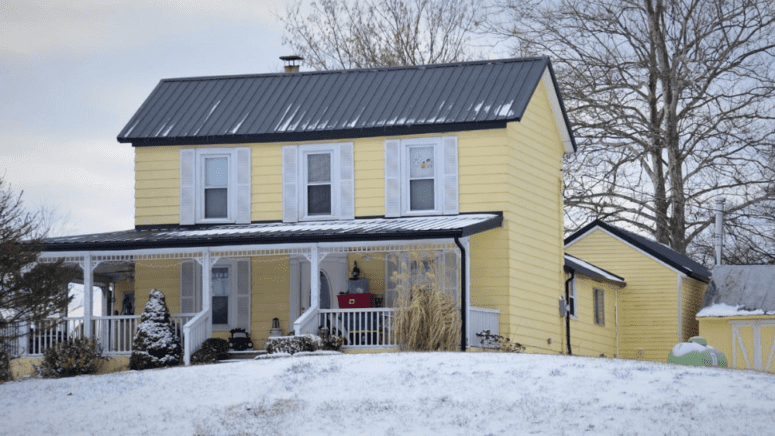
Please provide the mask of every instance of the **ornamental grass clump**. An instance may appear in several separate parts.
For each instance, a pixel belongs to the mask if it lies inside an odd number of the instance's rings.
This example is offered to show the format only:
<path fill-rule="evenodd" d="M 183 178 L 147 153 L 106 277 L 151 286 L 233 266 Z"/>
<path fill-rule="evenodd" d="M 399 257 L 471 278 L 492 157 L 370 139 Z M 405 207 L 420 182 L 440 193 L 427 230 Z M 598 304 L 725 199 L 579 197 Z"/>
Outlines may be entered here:
<path fill-rule="evenodd" d="M 150 292 L 148 301 L 141 316 L 133 342 L 133 348 L 130 360 L 130 369 L 140 370 L 170 366 L 175 366 L 180 363 L 182 350 L 179 338 L 170 322 L 170 315 L 164 295 L 159 291 L 153 288 Z"/>
<path fill-rule="evenodd" d="M 430 258 L 418 252 L 409 252 L 408 263 L 404 263 L 397 269 L 403 273 L 394 272 L 391 279 L 396 285 L 397 296 L 394 332 L 400 349 L 416 351 L 450 351 L 457 348 L 460 338 L 460 317 L 457 308 L 455 296 L 450 294 L 443 285 L 449 278 L 436 273 L 439 269 L 435 258 Z"/>

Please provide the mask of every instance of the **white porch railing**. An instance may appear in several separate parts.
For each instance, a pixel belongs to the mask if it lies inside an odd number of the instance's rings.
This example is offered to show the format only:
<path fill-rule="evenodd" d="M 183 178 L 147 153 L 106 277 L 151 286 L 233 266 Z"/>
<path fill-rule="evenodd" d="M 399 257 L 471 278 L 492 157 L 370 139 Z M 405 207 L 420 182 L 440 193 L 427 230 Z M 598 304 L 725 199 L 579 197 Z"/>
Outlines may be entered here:
<path fill-rule="evenodd" d="M 12 327 L 19 330 L 26 329 L 26 333 L 19 337 L 14 355 L 25 356 L 39 356 L 47 349 L 64 340 L 83 337 L 83 317 L 67 317 L 65 318 L 47 320 L 27 326 L 24 322 Z M 92 332 L 102 353 L 108 355 L 122 355 L 131 354 L 134 335 L 139 323 L 140 315 L 117 315 L 115 316 L 96 316 L 92 318 Z M 170 322 L 178 338 L 182 337 L 184 325 L 197 315 L 192 313 L 170 314 Z"/>
<path fill-rule="evenodd" d="M 381 348 L 397 348 L 393 327 L 395 309 L 389 308 L 366 308 L 364 309 L 322 309 L 318 311 L 318 326 L 326 328 L 333 334 L 341 335 L 345 340 L 343 348 L 348 349 Z"/>
<path fill-rule="evenodd" d="M 318 310 L 314 308 L 308 308 L 294 323 L 294 329 L 295 335 L 313 334 L 316 335 L 318 334 L 318 329 L 320 325 L 315 315 Z"/>
<path fill-rule="evenodd" d="M 476 335 L 478 333 L 488 329 L 492 335 L 499 335 L 499 322 L 500 310 L 477 307 L 470 306 L 470 319 L 468 319 L 469 335 L 469 346 L 474 347 L 487 347 L 482 342 L 482 338 Z"/>
<path fill-rule="evenodd" d="M 200 349 L 202 344 L 209 336 L 209 329 L 211 321 L 211 313 L 209 309 L 205 309 L 191 319 L 183 326 L 184 352 L 184 363 L 187 367 L 191 362 L 191 355 Z"/>

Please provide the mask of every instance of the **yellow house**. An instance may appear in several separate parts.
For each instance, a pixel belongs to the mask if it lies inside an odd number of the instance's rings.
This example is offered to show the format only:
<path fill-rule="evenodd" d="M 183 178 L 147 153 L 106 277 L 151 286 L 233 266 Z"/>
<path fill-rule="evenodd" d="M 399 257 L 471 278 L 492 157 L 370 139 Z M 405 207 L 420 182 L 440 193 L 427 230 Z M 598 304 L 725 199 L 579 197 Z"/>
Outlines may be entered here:
<path fill-rule="evenodd" d="M 700 336 L 705 337 L 709 344 L 725 354 L 732 368 L 751 369 L 773 373 L 775 369 L 773 362 L 775 355 L 775 266 L 753 265 L 720 265 L 713 268 L 713 276 L 702 304 L 702 308 L 697 315 Z"/>
<path fill-rule="evenodd" d="M 276 322 L 282 334 L 316 333 L 321 326 L 344 333 L 348 350 L 395 348 L 391 327 L 396 288 L 394 273 L 418 274 L 433 267 L 461 308 L 461 350 L 482 345 L 475 333 L 487 329 L 516 339 L 536 351 L 562 352 L 563 327 L 557 316 L 557 290 L 563 288 L 562 158 L 576 149 L 549 58 L 541 57 L 393 68 L 190 78 L 162 80 L 120 133 L 117 141 L 131 145 L 135 152 L 135 228 L 127 231 L 49 239 L 41 263 L 61 258 L 82 268 L 84 285 L 104 288 L 103 313 L 91 313 L 89 300 L 83 317 L 57 321 L 60 331 L 97 337 L 106 352 L 126 356 L 131 350 L 131 336 L 151 288 L 162 290 L 184 342 L 186 360 L 210 336 L 227 337 L 232 328 L 245 328 L 260 347 Z M 29 347 L 47 332 L 41 326 L 20 347 L 31 357 L 45 347 Z M 409 252 L 421 254 L 421 260 L 410 259 Z M 358 280 L 351 280 L 357 263 Z"/>
<path fill-rule="evenodd" d="M 659 361 L 666 361 L 669 352 L 674 345 L 698 334 L 698 325 L 695 316 L 699 310 L 705 290 L 711 274 L 705 267 L 665 245 L 598 220 L 594 220 L 564 240 L 567 253 L 612 273 L 626 280 L 626 286 L 618 290 L 616 300 L 618 320 L 618 357 Z"/>

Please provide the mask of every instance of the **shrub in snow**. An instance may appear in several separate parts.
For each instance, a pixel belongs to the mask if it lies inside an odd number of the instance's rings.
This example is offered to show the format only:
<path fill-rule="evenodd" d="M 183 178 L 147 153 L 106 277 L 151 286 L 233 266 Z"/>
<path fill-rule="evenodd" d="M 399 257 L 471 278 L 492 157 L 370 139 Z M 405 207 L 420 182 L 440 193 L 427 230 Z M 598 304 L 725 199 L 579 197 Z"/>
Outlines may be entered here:
<path fill-rule="evenodd" d="M 325 350 L 330 350 L 339 351 L 343 344 L 344 340 L 341 336 L 330 333 L 328 329 L 324 328 L 320 328 L 319 331 L 320 342 L 321 344 L 320 349 Z"/>
<path fill-rule="evenodd" d="M 150 293 L 148 301 L 141 316 L 141 321 L 137 328 L 133 343 L 133 349 L 130 359 L 130 369 L 138 370 L 178 365 L 181 360 L 181 343 L 170 322 L 170 314 L 163 293 L 153 288 Z"/>
<path fill-rule="evenodd" d="M 305 351 L 312 352 L 318 350 L 322 344 L 319 336 L 309 335 L 298 336 L 276 337 L 268 338 L 266 346 L 266 350 L 268 354 L 281 353 L 295 354 L 296 353 Z"/>
<path fill-rule="evenodd" d="M 45 378 L 58 378 L 97 373 L 103 361 L 108 360 L 98 349 L 95 340 L 90 338 L 77 338 L 67 340 L 54 345 L 43 352 L 43 359 L 40 366 L 36 368 L 39 375 Z"/>
<path fill-rule="evenodd" d="M 199 350 L 192 354 L 191 358 L 192 364 L 202 364 L 215 363 L 219 360 L 225 358 L 229 350 L 229 344 L 227 340 L 219 338 L 209 338 L 204 342 Z"/>
<path fill-rule="evenodd" d="M 518 353 L 524 351 L 525 347 L 521 344 L 516 342 L 511 342 L 510 338 L 504 336 L 493 334 L 487 329 L 476 334 L 477 336 L 482 338 L 482 345 L 486 348 L 496 348 L 501 351 Z"/>
<path fill-rule="evenodd" d="M 0 383 L 3 383 L 12 379 L 12 376 L 10 367 L 10 363 L 8 355 L 1 347 L 0 350 Z"/>

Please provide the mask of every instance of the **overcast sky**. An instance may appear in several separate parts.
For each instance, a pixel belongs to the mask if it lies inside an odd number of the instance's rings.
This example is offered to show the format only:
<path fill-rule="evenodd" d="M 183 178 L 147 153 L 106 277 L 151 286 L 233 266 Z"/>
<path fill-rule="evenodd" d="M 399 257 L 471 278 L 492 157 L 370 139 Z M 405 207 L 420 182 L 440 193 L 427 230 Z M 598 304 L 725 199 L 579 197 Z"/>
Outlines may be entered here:
<path fill-rule="evenodd" d="M 0 173 L 16 192 L 24 190 L 23 199 L 29 210 L 43 206 L 56 207 L 59 214 L 69 216 L 66 228 L 58 233 L 75 234 L 93 233 L 134 228 L 134 203 L 133 150 L 130 144 L 119 144 L 115 137 L 162 78 L 278 72 L 283 68 L 279 56 L 291 53 L 281 44 L 282 30 L 273 13 L 285 10 L 283 0 L 230 0 L 212 1 L 190 0 L 0 0 Z"/>

